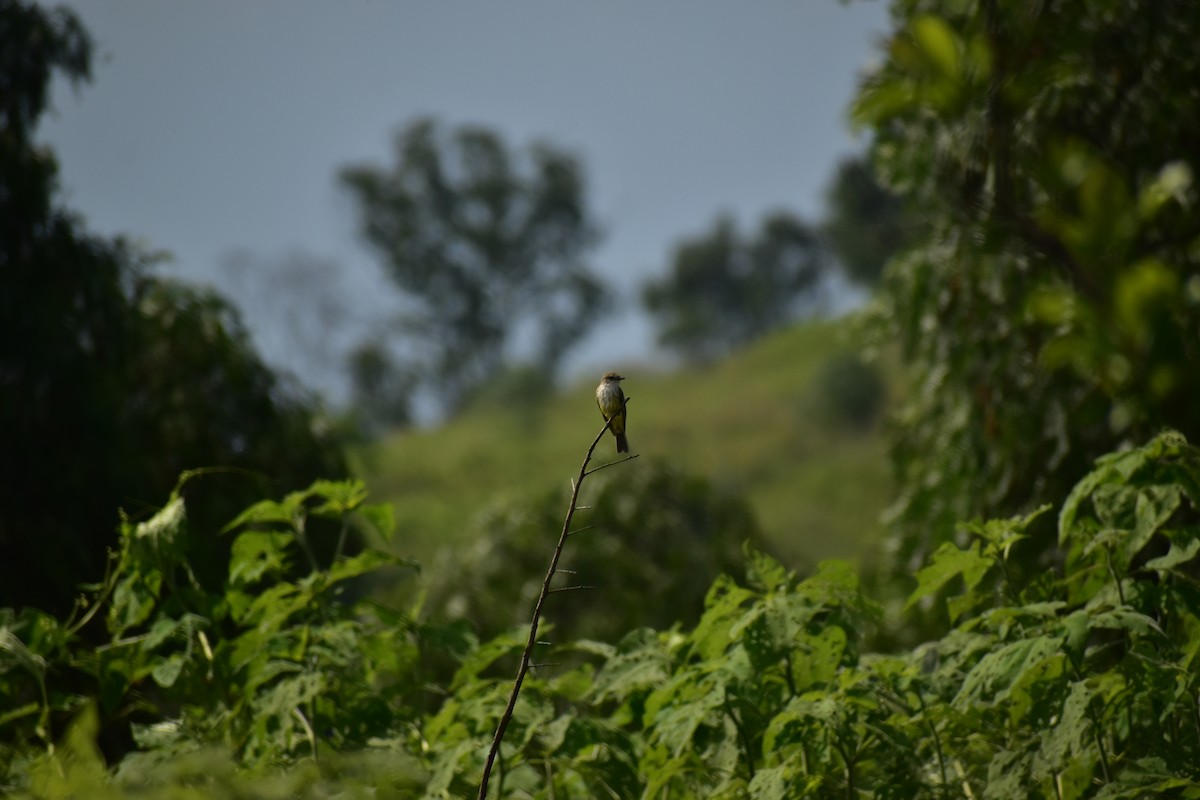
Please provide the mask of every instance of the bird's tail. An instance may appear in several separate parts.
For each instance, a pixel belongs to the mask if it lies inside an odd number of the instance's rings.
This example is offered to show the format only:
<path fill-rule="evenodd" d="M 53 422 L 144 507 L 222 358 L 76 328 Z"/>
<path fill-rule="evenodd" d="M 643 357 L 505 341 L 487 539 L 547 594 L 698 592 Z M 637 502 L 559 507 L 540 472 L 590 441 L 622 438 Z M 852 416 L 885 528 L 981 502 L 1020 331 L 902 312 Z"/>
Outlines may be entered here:
<path fill-rule="evenodd" d="M 627 438 L 624 432 L 615 433 L 616 437 L 616 445 L 618 453 L 625 453 L 629 452 L 629 446 Z"/>

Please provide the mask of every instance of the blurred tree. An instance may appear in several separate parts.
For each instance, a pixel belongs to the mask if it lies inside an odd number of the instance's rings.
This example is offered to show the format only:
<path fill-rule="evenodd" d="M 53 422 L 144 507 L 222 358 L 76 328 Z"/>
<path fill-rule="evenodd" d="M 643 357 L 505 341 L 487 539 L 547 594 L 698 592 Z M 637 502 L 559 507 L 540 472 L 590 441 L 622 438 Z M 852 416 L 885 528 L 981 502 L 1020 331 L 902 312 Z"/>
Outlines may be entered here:
<path fill-rule="evenodd" d="M 416 379 L 396 363 L 385 342 L 366 340 L 353 350 L 349 358 L 353 408 L 361 418 L 365 434 L 378 433 L 388 428 L 408 425 L 412 420 L 411 397 Z"/>
<path fill-rule="evenodd" d="M 899 196 L 880 185 L 875 176 L 870 161 L 861 157 L 842 160 L 826 193 L 827 217 L 822 226 L 822 233 L 837 260 L 850 279 L 863 286 L 872 287 L 878 283 L 884 266 L 916 233 L 917 218 L 907 212 Z"/>
<path fill-rule="evenodd" d="M 740 575 L 744 566 L 743 543 L 762 549 L 764 544 L 751 510 L 742 499 L 717 491 L 705 481 L 660 463 L 605 473 L 586 512 L 586 532 L 572 536 L 564 552 L 562 567 L 576 572 L 554 585 L 593 585 L 594 590 L 557 593 L 546 611 L 559 641 L 589 638 L 614 642 L 629 629 L 646 626 L 666 628 L 679 621 L 690 625 L 700 618 L 707 589 L 718 574 Z M 427 609 L 436 617 L 468 620 L 483 640 L 528 621 L 531 601 L 535 598 L 562 522 L 566 502 L 558 490 L 538 501 L 500 504 L 481 518 L 471 548 L 454 550 L 432 566 Z"/>
<path fill-rule="evenodd" d="M 237 316 L 215 295 L 152 277 L 146 268 L 152 260 L 122 243 L 86 235 L 79 220 L 55 204 L 57 164 L 51 152 L 30 139 L 55 71 L 77 83 L 88 78 L 92 43 L 72 12 L 0 0 L 0 266 L 6 281 L 0 300 L 0 449 L 5 466 L 0 499 L 0 606 L 39 606 L 60 611 L 70 605 L 77 585 L 103 575 L 106 547 L 115 542 L 118 505 L 138 514 L 167 495 L 184 469 L 216 465 L 275 478 L 274 491 L 299 487 L 320 476 L 343 472 L 342 455 L 314 433 L 313 418 L 306 406 L 275 379 L 248 347 Z M 206 514 L 193 518 L 195 562 L 202 578 L 209 567 L 219 573 L 223 543 L 214 530 L 263 489 L 240 478 L 191 482 L 187 493 L 205 495 Z"/>
<path fill-rule="evenodd" d="M 765 217 L 755 238 L 742 239 L 730 217 L 720 217 L 709 232 L 680 243 L 675 249 L 669 275 L 643 284 L 642 304 L 657 321 L 659 343 L 693 362 L 707 362 L 784 324 L 795 316 L 799 296 L 816 291 L 826 265 L 816 236 L 800 219 L 781 211 Z"/>
<path fill-rule="evenodd" d="M 585 204 L 583 170 L 576 159 L 547 145 L 534 145 L 522 156 L 509 150 L 496 133 L 479 127 L 460 127 L 447 137 L 432 119 L 420 119 L 403 130 L 395 139 L 396 163 L 392 167 L 360 166 L 343 169 L 340 178 L 358 206 L 362 236 L 379 253 L 407 303 L 400 330 L 412 363 L 403 365 L 452 410 L 502 369 L 515 333 L 532 328 L 538 366 L 552 375 L 566 353 L 609 308 L 609 292 L 584 266 L 581 259 L 597 240 L 597 232 Z"/>
<path fill-rule="evenodd" d="M 349 283 L 344 269 L 336 261 L 297 250 L 271 257 L 259 257 L 243 249 L 226 253 L 220 264 L 220 288 L 239 309 L 259 353 L 273 368 L 296 376 L 331 400 L 345 399 L 347 386 L 347 360 L 354 345 L 368 330 L 370 313 Z"/>
<path fill-rule="evenodd" d="M 929 229 L 886 273 L 881 336 L 900 343 L 913 371 L 893 452 L 904 491 L 895 511 L 901 572 L 954 533 L 955 520 L 1007 515 L 1062 497 L 1095 457 L 1173 426 L 1195 441 L 1200 434 L 1200 225 L 1195 182 L 1200 136 L 1200 15 L 1192 1 L 1032 3 L 1009 1 L 907 0 L 895 3 L 885 61 L 861 90 L 853 113 L 874 131 L 873 158 L 882 181 L 921 209 Z M 1053 551 L 1048 522 L 1025 550 L 1028 567 Z"/>
<path fill-rule="evenodd" d="M 818 394 L 818 412 L 830 422 L 861 430 L 869 429 L 882 415 L 886 399 L 886 385 L 877 365 L 869 363 L 859 356 L 850 354 L 839 354 L 827 358 L 816 378 L 814 385 Z"/>

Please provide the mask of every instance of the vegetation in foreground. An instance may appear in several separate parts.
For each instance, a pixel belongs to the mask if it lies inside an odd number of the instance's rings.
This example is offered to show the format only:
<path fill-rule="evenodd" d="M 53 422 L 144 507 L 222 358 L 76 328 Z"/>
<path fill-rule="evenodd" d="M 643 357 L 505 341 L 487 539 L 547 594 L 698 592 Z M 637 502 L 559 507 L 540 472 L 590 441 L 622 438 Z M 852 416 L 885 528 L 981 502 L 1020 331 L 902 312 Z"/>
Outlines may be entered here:
<path fill-rule="evenodd" d="M 965 526 L 962 545 L 944 544 L 919 572 L 911 606 L 945 595 L 952 626 L 942 637 L 906 651 L 879 654 L 868 646 L 873 629 L 889 624 L 846 562 L 827 560 L 803 581 L 769 557 L 747 549 L 744 577 L 722 576 L 710 587 L 703 616 L 694 627 L 630 630 L 615 644 L 583 640 L 552 648 L 546 657 L 571 663 L 537 670 L 525 684 L 492 781 L 496 797 L 1014 797 L 1200 797 L 1200 591 L 1200 450 L 1171 432 L 1141 448 L 1107 456 L 1065 497 L 1057 522 L 1062 568 L 1017 584 L 1008 573 L 1009 558 L 1043 508 L 1028 516 Z M 366 505 L 359 485 L 322 483 L 281 500 L 257 503 L 230 523 L 233 555 L 222 595 L 199 591 L 182 556 L 188 511 L 178 493 L 151 521 L 122 526 L 122 549 L 83 620 L 63 620 L 32 610 L 0 616 L 1 775 L 6 792 L 18 797 L 315 797 L 327 794 L 453 797 L 471 794 L 510 686 L 512 659 L 525 640 L 520 629 L 480 644 L 462 627 L 433 625 L 347 592 L 355 577 L 398 565 L 382 551 L 335 555 L 328 567 L 313 560 L 308 521 L 321 518 L 391 527 L 386 507 Z M 92 613 L 107 631 L 108 642 L 94 648 L 79 635 Z"/>

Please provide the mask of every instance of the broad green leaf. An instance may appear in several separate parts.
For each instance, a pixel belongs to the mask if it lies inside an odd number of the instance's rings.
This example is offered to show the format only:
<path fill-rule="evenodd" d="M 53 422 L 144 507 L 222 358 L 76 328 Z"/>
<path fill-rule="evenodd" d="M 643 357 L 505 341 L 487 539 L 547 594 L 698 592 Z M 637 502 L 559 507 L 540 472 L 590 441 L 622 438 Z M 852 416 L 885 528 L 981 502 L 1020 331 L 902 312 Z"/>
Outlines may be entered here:
<path fill-rule="evenodd" d="M 247 525 L 261 525 L 270 524 L 282 526 L 288 529 L 292 529 L 301 511 L 299 501 L 293 498 L 292 502 L 278 502 L 270 500 L 263 500 L 249 507 L 222 528 L 223 534 Z"/>
<path fill-rule="evenodd" d="M 926 56 L 928 60 L 944 78 L 958 80 L 962 78 L 960 66 L 959 44 L 956 34 L 944 20 L 932 15 L 926 15 L 916 18 L 912 24 L 912 32 L 921 50 Z"/>
<path fill-rule="evenodd" d="M 183 653 L 175 653 L 157 664 L 151 673 L 154 680 L 160 687 L 169 688 L 176 682 L 187 660 Z"/>
<path fill-rule="evenodd" d="M 1187 539 L 1181 542 L 1172 537 L 1172 541 L 1169 551 L 1163 556 L 1147 561 L 1145 565 L 1147 569 L 1153 569 L 1162 572 L 1168 572 L 1183 564 L 1191 562 L 1200 552 L 1200 537 Z"/>
<path fill-rule="evenodd" d="M 826 683 L 831 680 L 837 672 L 845 652 L 848 639 L 845 631 L 838 626 L 830 625 L 815 635 L 803 638 L 798 644 L 798 649 L 792 654 L 792 671 L 796 690 L 802 693 L 813 687 Z"/>
<path fill-rule="evenodd" d="M 775 559 L 753 548 L 748 543 L 743 546 L 743 553 L 746 561 L 747 577 L 747 582 L 751 587 L 764 592 L 771 592 L 784 586 L 791 581 L 794 575 Z"/>
<path fill-rule="evenodd" d="M 358 508 L 366 498 L 368 493 L 363 482 L 357 478 L 343 481 L 318 480 L 301 493 L 296 493 L 300 502 L 312 505 L 311 514 L 336 517 Z M 319 501 L 314 506 L 307 501 Z"/>
<path fill-rule="evenodd" d="M 146 621 L 152 612 L 158 599 L 162 584 L 162 574 L 158 569 L 147 568 L 142 571 L 129 574 L 120 580 L 113 592 L 108 618 L 108 626 L 114 637 L 119 637 L 131 628 Z"/>
<path fill-rule="evenodd" d="M 395 519 L 393 505 L 386 503 L 361 506 L 358 510 L 372 525 L 382 538 L 386 541 L 392 540 L 395 529 Z"/>
<path fill-rule="evenodd" d="M 1091 628 L 1114 629 L 1124 630 L 1141 635 L 1148 635 L 1152 633 L 1164 635 L 1157 622 L 1148 616 L 1128 607 L 1117 607 L 1104 610 L 1090 610 L 1089 624 Z"/>
<path fill-rule="evenodd" d="M 887 80 L 876 80 L 865 86 L 853 103 L 851 109 L 851 120 L 859 128 L 884 122 L 913 109 L 918 103 L 918 93 L 909 80 L 892 78 Z"/>
<path fill-rule="evenodd" d="M 652 692 L 646 700 L 643 723 L 649 735 L 656 741 L 665 745 L 673 756 L 693 750 L 693 738 L 698 727 L 718 721 L 725 702 L 724 686 L 715 673 L 704 676 L 699 675 L 694 671 L 687 671 L 676 676 L 664 686 Z"/>
<path fill-rule="evenodd" d="M 943 543 L 933 555 L 932 562 L 917 573 L 918 586 L 909 597 L 905 605 L 906 610 L 925 597 L 935 594 L 954 578 L 961 576 L 965 584 L 964 588 L 967 593 L 975 587 L 994 563 L 995 559 L 980 553 L 980 543 L 974 540 L 968 549 L 964 550 L 949 542 Z"/>
<path fill-rule="evenodd" d="M 627 635 L 619 645 L 618 652 L 605 663 L 596 675 L 591 692 L 592 702 L 599 703 L 614 700 L 623 701 L 635 693 L 646 691 L 661 684 L 669 678 L 672 663 L 653 631 L 643 629 Z"/>
<path fill-rule="evenodd" d="M 725 651 L 734 640 L 731 630 L 733 625 L 745 615 L 744 604 L 757 596 L 754 592 L 740 586 L 729 576 L 721 575 L 714 581 L 705 598 L 705 611 L 691 635 L 692 646 L 699 656 L 706 659 L 714 658 Z"/>
<path fill-rule="evenodd" d="M 504 633 L 485 643 L 471 652 L 464 660 L 450 683 L 450 689 L 455 690 L 468 681 L 477 678 L 481 672 L 497 660 L 506 655 L 520 653 L 529 639 L 529 626 L 520 626 Z"/>
<path fill-rule="evenodd" d="M 1096 754 L 1091 752 L 1094 748 L 1094 740 L 1091 734 L 1092 726 L 1087 711 L 1094 695 L 1087 681 L 1073 681 L 1054 726 L 1042 732 L 1039 756 L 1051 775 L 1062 771 L 1074 761 L 1090 756 L 1092 761 L 1096 761 Z M 1036 769 L 1033 777 L 1040 780 L 1045 774 L 1039 775 Z"/>
<path fill-rule="evenodd" d="M 1060 642 L 1056 637 L 1037 636 L 1002 645 L 988 653 L 970 670 L 953 702 L 958 708 L 964 708 L 978 701 L 995 700 L 1001 699 L 1007 692 L 1027 671 L 1041 668 L 1044 660 L 1060 653 Z"/>
<path fill-rule="evenodd" d="M 386 566 L 404 565 L 412 566 L 416 563 L 411 560 L 401 558 L 380 550 L 368 549 L 350 558 L 339 559 L 328 571 L 328 582 L 333 583 L 356 577 L 366 573 L 372 572 Z"/>
<path fill-rule="evenodd" d="M 236 586 L 247 586 L 256 582 L 266 576 L 276 576 L 284 574 L 289 567 L 288 549 L 294 539 L 292 533 L 248 530 L 238 535 L 231 549 L 229 575 L 229 583 Z"/>

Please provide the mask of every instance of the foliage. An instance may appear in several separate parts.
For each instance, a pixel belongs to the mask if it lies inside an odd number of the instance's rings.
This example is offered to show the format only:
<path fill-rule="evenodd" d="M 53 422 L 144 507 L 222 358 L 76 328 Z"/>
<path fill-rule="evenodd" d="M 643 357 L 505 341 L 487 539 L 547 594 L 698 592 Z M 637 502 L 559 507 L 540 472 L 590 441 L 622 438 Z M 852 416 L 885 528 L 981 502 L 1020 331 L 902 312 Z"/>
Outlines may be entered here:
<path fill-rule="evenodd" d="M 1069 480 L 1100 454 L 1172 427 L 1195 439 L 1200 433 L 1200 337 L 1200 217 L 1195 212 L 1196 141 L 1200 140 L 1200 56 L 1193 44 L 1200 35 L 1200 18 L 1191 2 L 1125 3 L 1096 0 L 1072 4 L 941 0 L 906 0 L 896 3 L 884 61 L 859 94 L 853 114 L 874 133 L 873 164 L 883 183 L 919 209 L 928 226 L 914 245 L 887 270 L 880 305 L 880 338 L 899 343 L 913 370 L 894 453 L 903 493 L 894 514 L 901 537 L 897 570 L 906 573 L 952 537 L 956 520 L 1022 512 L 1062 496 Z M 1043 569 L 1052 536 L 1025 546 L 1024 569 Z"/>
<path fill-rule="evenodd" d="M 911 604 L 927 603 L 939 589 L 956 585 L 949 603 L 957 626 L 941 639 L 893 656 L 863 652 L 864 635 L 881 620 L 847 564 L 828 561 L 802 582 L 765 556 L 749 553 L 745 585 L 721 577 L 709 592 L 704 616 L 691 632 L 632 632 L 619 645 L 581 644 L 578 648 L 599 657 L 599 665 L 531 682 L 525 708 L 518 710 L 506 755 L 509 786 L 520 796 L 688 796 L 770 798 L 793 797 L 1080 797 L 1200 796 L 1200 737 L 1196 659 L 1200 649 L 1200 595 L 1196 590 L 1200 532 L 1200 451 L 1170 433 L 1135 451 L 1108 456 L 1072 492 L 1059 519 L 1059 536 L 1069 557 L 1062 572 L 1021 586 L 1006 580 L 1008 556 L 1038 514 L 970 526 L 970 545 L 945 545 L 921 573 Z M 459 777 L 439 784 L 450 796 L 468 786 L 477 764 L 463 743 L 487 736 L 474 704 L 462 699 L 439 713 L 432 770 L 454 769 Z M 461 684 L 459 697 L 484 698 L 486 682 Z"/>
<path fill-rule="evenodd" d="M 578 533 L 571 536 L 562 561 L 566 580 L 555 583 L 594 587 L 555 596 L 550 614 L 555 640 L 572 641 L 582 638 L 614 641 L 624 633 L 631 619 L 648 626 L 666 627 L 677 622 L 692 624 L 699 618 L 708 586 L 717 575 L 738 568 L 742 542 L 762 543 L 752 514 L 742 500 L 718 491 L 703 480 L 660 463 L 635 463 L 594 477 L 600 487 L 588 495 L 587 505 L 576 514 Z M 557 490 L 536 503 L 500 503 L 479 518 L 471 547 L 455 549 L 432 567 L 427 610 L 436 617 L 462 618 L 485 640 L 528 621 L 530 606 L 546 570 L 547 548 L 560 526 L 565 501 Z"/>
<path fill-rule="evenodd" d="M 917 215 L 905 207 L 900 198 L 880 184 L 869 161 L 857 156 L 840 162 L 826 193 L 827 212 L 820 230 L 824 239 L 848 277 L 860 285 L 873 287 L 877 285 L 887 261 L 917 236 L 920 224 Z"/>
<path fill-rule="evenodd" d="M 407 126 L 396 138 L 393 167 L 362 166 L 343 169 L 341 179 L 360 211 L 362 235 L 380 257 L 409 304 L 400 328 L 414 363 L 404 365 L 453 408 L 499 372 L 521 324 L 536 327 L 537 364 L 552 375 L 566 353 L 608 308 L 609 292 L 581 261 L 598 236 L 585 201 L 584 173 L 576 158 L 542 143 L 522 154 L 511 151 L 493 130 L 463 126 L 446 135 L 432 119 L 420 119 Z"/>
<path fill-rule="evenodd" d="M 818 390 L 821 396 L 821 410 L 827 418 L 860 429 L 866 429 L 876 422 L 883 411 L 886 398 L 886 386 L 877 366 L 866 362 L 859 356 L 843 354 L 829 358 L 817 379 Z"/>
<path fill-rule="evenodd" d="M 680 243 L 675 250 L 667 277 L 647 282 L 643 287 L 643 306 L 657 321 L 659 343 L 693 362 L 707 362 L 782 326 L 795 317 L 798 298 L 817 289 L 825 267 L 817 237 L 804 222 L 791 215 L 780 212 L 765 217 L 757 233 L 748 239 L 740 235 L 730 217 L 719 218 L 710 231 Z"/>
<path fill-rule="evenodd" d="M 234 758 L 241 765 L 271 764 L 366 748 L 373 740 L 404 736 L 434 698 L 426 694 L 423 659 L 464 647 L 470 641 L 457 629 L 418 625 L 410 616 L 358 598 L 360 577 L 409 565 L 374 548 L 349 557 L 344 549 L 351 526 L 368 526 L 378 535 L 391 536 L 390 508 L 364 504 L 365 492 L 360 483 L 319 481 L 305 490 L 250 506 L 224 528 L 234 538 L 222 591 L 213 595 L 198 584 L 187 561 L 188 505 L 178 490 L 156 515 L 142 523 L 122 522 L 120 546 L 103 581 L 94 586 L 86 614 L 62 620 L 34 609 L 0 611 L 0 708 L 0 785 L 22 784 L 38 794 L 49 793 L 84 760 L 102 773 L 101 755 L 119 762 L 118 778 L 134 785 L 177 763 L 179 780 L 201 762 Z M 103 622 L 103 642 L 96 647 L 83 632 Z M 92 741 L 84 759 L 75 740 L 81 735 Z"/>
<path fill-rule="evenodd" d="M 768 557 L 747 548 L 743 582 L 724 575 L 713 582 L 695 627 L 630 631 L 614 644 L 586 640 L 552 647 L 540 656 L 571 659 L 573 667 L 542 667 L 526 680 L 498 762 L 493 797 L 686 797 L 1067 798 L 1200 797 L 1200 450 L 1171 432 L 1138 449 L 1108 455 L 1067 495 L 1057 521 L 1062 567 L 1027 580 L 1015 580 L 1010 558 L 1045 512 L 966 526 L 963 545 L 945 543 L 919 572 L 910 608 L 947 599 L 953 627 L 941 638 L 893 655 L 868 652 L 871 631 L 886 622 L 848 564 L 828 560 L 802 580 Z M 237 537 L 224 598 L 199 595 L 178 556 L 186 506 L 177 495 L 150 521 L 123 527 L 123 549 L 97 597 L 112 642 L 93 651 L 79 646 L 73 625 L 36 612 L 4 612 L 0 621 L 0 707 L 6 789 L 20 797 L 232 796 L 308 796 L 317 787 L 354 797 L 390 792 L 438 799 L 471 794 L 510 686 L 491 666 L 519 651 L 525 638 L 518 629 L 475 648 L 453 628 L 425 626 L 336 592 L 346 580 L 391 562 L 374 550 L 283 581 L 283 562 L 305 559 L 306 518 L 358 514 L 388 528 L 385 509 L 363 505 L 360 485 L 322 483 L 280 501 L 255 504 L 228 526 Z M 136 749 L 108 771 L 95 745 L 104 741 L 104 720 L 137 714 Z M 462 664 L 428 707 L 420 668 L 422 654 L 449 643 Z"/>
<path fill-rule="evenodd" d="M 155 260 L 122 242 L 88 236 L 81 222 L 57 204 L 57 165 L 50 151 L 31 140 L 54 73 L 79 83 L 89 76 L 91 41 L 73 13 L 5 0 L 0 5 L 0 265 L 6 288 L 0 295 L 0 426 L 7 469 L 0 490 L 0 605 L 28 604 L 65 612 L 79 583 L 103 572 L 105 547 L 115 542 L 116 507 L 147 508 L 168 492 L 182 470 L 200 465 L 220 466 L 233 472 L 265 473 L 283 490 L 306 484 L 318 475 L 337 475 L 345 469 L 339 451 L 315 431 L 314 416 L 306 401 L 275 378 L 250 349 L 240 321 L 219 297 L 152 276 L 146 267 Z M 188 492 L 203 498 L 200 522 L 210 526 L 242 505 L 259 489 L 241 477 L 222 485 L 217 477 L 190 484 Z M 205 539 L 197 539 L 191 556 L 202 575 L 224 556 Z"/>
<path fill-rule="evenodd" d="M 366 433 L 378 433 L 384 430 L 408 426 L 412 419 L 411 398 L 417 378 L 399 366 L 383 341 L 368 340 L 359 344 L 350 354 L 348 368 L 351 380 L 354 409 L 362 418 L 362 426 Z"/>

